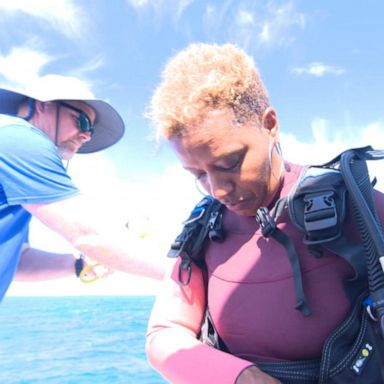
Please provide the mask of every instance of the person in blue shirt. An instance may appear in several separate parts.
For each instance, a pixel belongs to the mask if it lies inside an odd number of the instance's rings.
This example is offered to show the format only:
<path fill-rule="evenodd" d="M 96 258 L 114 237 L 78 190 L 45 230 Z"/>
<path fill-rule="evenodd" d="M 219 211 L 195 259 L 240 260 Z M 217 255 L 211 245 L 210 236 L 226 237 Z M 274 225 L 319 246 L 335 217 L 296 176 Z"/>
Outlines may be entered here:
<path fill-rule="evenodd" d="M 42 83 L 34 90 L 14 90 L 7 88 L 0 88 L 0 302 L 4 296 L 13 278 L 30 281 L 63 277 L 75 272 L 74 263 L 77 267 L 77 275 L 84 262 L 76 263 L 73 254 L 55 254 L 30 247 L 28 243 L 28 229 L 32 215 L 66 239 L 76 250 L 110 269 L 161 279 L 164 267 L 152 260 L 146 258 L 147 252 L 138 252 L 138 246 L 127 235 L 123 228 L 106 233 L 95 224 L 89 214 L 95 207 L 91 207 L 91 203 L 76 187 L 67 173 L 62 160 L 70 160 L 75 153 L 90 153 L 102 150 L 116 143 L 124 135 L 124 124 L 122 118 L 114 108 L 104 101 L 96 99 L 88 93 L 80 94 L 71 88 L 60 89 L 60 83 L 52 76 L 51 81 Z"/>

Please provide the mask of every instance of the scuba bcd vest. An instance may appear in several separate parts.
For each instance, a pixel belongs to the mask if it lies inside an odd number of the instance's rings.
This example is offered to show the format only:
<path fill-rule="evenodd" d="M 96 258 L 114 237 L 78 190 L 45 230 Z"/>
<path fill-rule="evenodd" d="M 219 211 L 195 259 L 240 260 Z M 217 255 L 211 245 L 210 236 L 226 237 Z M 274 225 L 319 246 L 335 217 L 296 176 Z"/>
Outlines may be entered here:
<path fill-rule="evenodd" d="M 373 196 L 373 184 L 370 180 L 366 160 L 384 159 L 384 150 L 374 150 L 370 146 L 346 150 L 330 161 L 321 165 L 304 167 L 293 189 L 289 195 L 280 199 L 271 211 L 261 206 L 255 214 L 264 237 L 271 237 L 285 247 L 291 265 L 297 302 L 295 307 L 305 316 L 310 316 L 311 310 L 303 289 L 299 260 L 293 243 L 289 236 L 276 226 L 276 220 L 283 210 L 287 207 L 290 220 L 303 234 L 303 241 L 314 255 L 320 257 L 323 247 L 342 257 L 351 265 L 355 272 L 355 277 L 344 282 L 345 290 L 351 302 L 355 303 L 353 312 L 341 326 L 332 333 L 324 346 L 321 360 L 305 364 L 301 361 L 290 364 L 258 364 L 262 369 L 286 383 L 380 383 L 384 383 L 384 367 L 381 373 L 379 368 L 384 366 L 384 234 L 375 207 Z M 218 201 L 206 195 L 197 205 L 184 223 L 184 228 L 172 245 L 168 257 L 180 257 L 179 278 L 180 283 L 185 285 L 189 283 L 192 263 L 204 268 L 204 247 L 208 241 L 224 241 L 225 237 L 221 223 L 223 207 Z M 217 333 L 207 309 L 205 319 L 201 332 L 203 341 L 214 347 L 229 352 Z M 347 209 L 352 210 L 354 219 L 362 240 L 361 244 L 351 243 L 342 232 L 342 225 L 346 215 Z M 362 376 L 361 374 L 370 354 L 372 363 Z"/>
<path fill-rule="evenodd" d="M 195 207 L 186 221 L 183 222 L 184 226 L 182 231 L 172 244 L 167 256 L 170 257 L 180 257 L 181 261 L 179 271 L 179 282 L 185 286 L 189 283 L 191 275 L 191 267 L 192 261 L 201 267 L 204 263 L 201 251 L 208 239 L 212 241 L 223 242 L 225 238 L 221 223 L 223 205 L 211 196 L 205 196 Z"/>

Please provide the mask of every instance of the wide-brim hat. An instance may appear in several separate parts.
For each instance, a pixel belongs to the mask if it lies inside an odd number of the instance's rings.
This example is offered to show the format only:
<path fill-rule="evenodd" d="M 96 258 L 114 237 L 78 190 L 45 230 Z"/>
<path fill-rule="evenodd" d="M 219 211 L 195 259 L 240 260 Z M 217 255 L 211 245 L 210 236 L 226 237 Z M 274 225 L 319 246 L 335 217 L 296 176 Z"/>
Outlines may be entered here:
<path fill-rule="evenodd" d="M 104 101 L 95 98 L 85 85 L 78 78 L 55 75 L 47 75 L 27 85 L 29 87 L 21 88 L 4 86 L 0 86 L 0 113 L 11 115 L 16 115 L 21 101 L 27 97 L 44 102 L 50 101 L 67 100 L 80 101 L 85 103 L 95 110 L 96 116 L 94 126 L 94 131 L 91 140 L 83 144 L 78 151 L 78 153 L 91 153 L 99 151 L 109 147 L 116 143 L 122 138 L 125 128 L 124 123 L 120 115 L 111 105 Z"/>

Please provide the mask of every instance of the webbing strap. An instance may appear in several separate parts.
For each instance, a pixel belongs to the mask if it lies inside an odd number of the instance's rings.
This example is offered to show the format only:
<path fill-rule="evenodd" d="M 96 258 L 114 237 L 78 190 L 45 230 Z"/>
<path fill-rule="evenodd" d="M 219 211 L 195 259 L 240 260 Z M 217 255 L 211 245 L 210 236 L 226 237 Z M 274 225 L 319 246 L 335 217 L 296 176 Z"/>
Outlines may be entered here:
<path fill-rule="evenodd" d="M 264 237 L 272 237 L 282 245 L 286 249 L 292 270 L 297 303 L 295 307 L 298 310 L 305 316 L 309 316 L 311 312 L 306 298 L 304 292 L 302 280 L 302 274 L 299 259 L 294 245 L 291 239 L 282 231 L 277 226 L 274 217 L 270 215 L 268 209 L 264 207 L 260 207 L 256 214 L 256 219 L 260 226 Z M 273 214 L 280 214 L 281 210 L 285 203 L 285 200 L 281 200 L 276 204 L 276 208 Z"/>
<path fill-rule="evenodd" d="M 302 274 L 298 256 L 296 250 L 292 241 L 289 236 L 282 231 L 276 227 L 271 234 L 272 237 L 285 247 L 287 251 L 293 274 L 294 285 L 296 294 L 297 303 L 295 307 L 298 310 L 305 316 L 310 316 L 311 312 L 306 298 L 304 292 L 302 280 Z"/>

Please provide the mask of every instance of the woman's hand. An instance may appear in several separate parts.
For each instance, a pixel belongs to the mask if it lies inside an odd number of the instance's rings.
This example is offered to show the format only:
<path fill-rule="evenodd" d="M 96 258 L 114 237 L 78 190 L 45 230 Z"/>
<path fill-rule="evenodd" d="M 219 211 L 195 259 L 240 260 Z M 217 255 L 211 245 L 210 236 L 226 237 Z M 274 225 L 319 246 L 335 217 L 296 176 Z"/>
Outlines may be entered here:
<path fill-rule="evenodd" d="M 250 366 L 248 367 L 242 371 L 236 380 L 235 384 L 282 384 L 280 381 L 265 373 L 255 366 Z"/>

